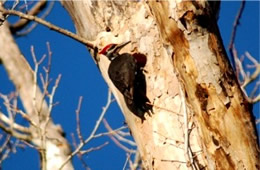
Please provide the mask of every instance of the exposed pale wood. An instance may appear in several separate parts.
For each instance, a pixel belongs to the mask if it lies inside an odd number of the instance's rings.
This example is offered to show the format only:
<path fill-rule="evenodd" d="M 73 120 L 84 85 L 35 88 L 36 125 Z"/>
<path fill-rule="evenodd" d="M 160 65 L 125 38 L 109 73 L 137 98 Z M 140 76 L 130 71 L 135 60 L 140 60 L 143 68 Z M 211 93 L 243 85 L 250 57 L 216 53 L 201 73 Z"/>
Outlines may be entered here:
<path fill-rule="evenodd" d="M 119 43 L 131 40 L 131 44 L 125 47 L 121 52 L 139 52 L 145 54 L 148 59 L 146 67 L 147 95 L 154 106 L 154 114 L 142 123 L 140 119 L 136 117 L 128 110 L 120 93 L 113 85 L 106 74 L 109 62 L 104 56 L 97 55 L 91 50 L 104 78 L 113 92 L 118 102 L 139 149 L 143 163 L 144 169 L 197 169 L 201 168 L 212 169 L 256 169 L 259 164 L 259 153 L 256 141 L 255 130 L 252 123 L 249 107 L 240 89 L 229 64 L 218 31 L 215 18 L 216 10 L 211 11 L 209 3 L 205 1 L 192 2 L 188 1 L 183 2 L 179 1 L 146 1 L 131 2 L 125 1 L 66 1 L 62 2 L 74 21 L 78 34 L 87 39 L 96 42 L 96 46 L 100 49 L 110 43 Z M 187 144 L 187 131 L 190 132 Z M 212 6 L 219 5 L 211 3 Z"/>
<path fill-rule="evenodd" d="M 253 123 L 251 109 L 241 90 L 229 63 L 225 52 L 214 16 L 210 15 L 210 9 L 207 2 L 200 1 L 196 2 L 184 2 L 177 4 L 177 12 L 172 14 L 171 3 L 165 1 L 158 3 L 152 1 L 149 4 L 159 25 L 161 36 L 172 45 L 175 53 L 174 58 L 174 66 L 180 75 L 180 79 L 185 87 L 189 104 L 195 115 L 196 123 L 199 127 L 200 131 L 200 137 L 203 139 L 204 151 L 208 158 L 208 169 L 257 169 L 260 167 L 259 152 L 256 137 L 256 130 Z"/>
<path fill-rule="evenodd" d="M 147 120 L 142 123 L 140 119 L 132 114 L 127 108 L 121 95 L 113 85 L 109 79 L 107 74 L 108 60 L 103 56 L 97 56 L 97 62 L 104 78 L 113 92 L 124 114 L 127 123 L 138 146 L 143 162 L 144 169 L 189 169 L 186 165 L 188 161 L 185 156 L 184 143 L 184 133 L 185 129 L 184 124 L 183 108 L 181 102 L 181 97 L 179 93 L 179 84 L 172 66 L 172 48 L 166 44 L 163 44 L 155 21 L 146 3 L 142 2 L 138 2 L 116 1 L 112 2 L 108 1 L 88 1 L 82 2 L 62 1 L 65 7 L 73 18 L 78 34 L 95 42 L 99 49 L 110 43 L 119 43 L 131 40 L 131 44 L 125 47 L 121 52 L 139 52 L 145 54 L 148 59 L 145 69 L 147 71 L 146 75 L 147 83 L 147 95 L 154 106 L 154 114 L 151 118 L 146 114 Z M 193 128 L 190 135 L 192 149 L 197 155 L 196 159 L 201 160 L 200 164 L 205 165 L 202 154 L 200 152 L 202 149 L 197 138 L 197 128 Z M 188 113 L 189 125 L 190 128 L 192 124 L 190 112 Z"/>

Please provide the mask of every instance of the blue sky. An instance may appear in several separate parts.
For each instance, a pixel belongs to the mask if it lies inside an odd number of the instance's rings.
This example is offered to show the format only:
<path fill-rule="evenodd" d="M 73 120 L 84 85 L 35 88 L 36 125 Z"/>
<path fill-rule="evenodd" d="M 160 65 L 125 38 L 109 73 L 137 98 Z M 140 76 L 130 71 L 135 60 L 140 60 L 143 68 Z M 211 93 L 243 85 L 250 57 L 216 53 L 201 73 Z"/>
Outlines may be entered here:
<path fill-rule="evenodd" d="M 55 123 L 61 124 L 67 135 L 67 139 L 71 142 L 71 133 L 75 133 L 76 122 L 75 117 L 75 111 L 77 107 L 79 96 L 84 96 L 80 117 L 82 127 L 83 136 L 87 137 L 95 123 L 95 122 L 102 110 L 102 106 L 106 104 L 108 88 L 92 59 L 83 45 L 69 38 L 48 29 L 42 26 L 38 26 L 35 30 L 25 37 L 15 38 L 18 44 L 23 53 L 32 65 L 32 59 L 29 46 L 33 45 L 38 59 L 44 54 L 47 53 L 46 42 L 50 42 L 51 48 L 53 53 L 52 62 L 52 68 L 51 77 L 55 79 L 60 74 L 62 74 L 61 82 L 55 96 L 55 101 L 59 101 L 59 105 L 55 107 L 52 114 Z M 249 51 L 251 55 L 259 60 L 259 2 L 247 2 L 237 34 L 236 45 L 239 55 L 243 54 L 245 51 Z M 86 146 L 87 148 L 99 145 L 109 140 L 109 145 L 99 151 L 92 152 L 85 156 L 85 160 L 92 169 L 122 169 L 125 161 L 125 152 L 117 147 L 107 136 L 93 141 Z M 11 155 L 3 164 L 3 169 L 15 170 L 24 169 L 39 169 L 39 158 L 37 152 L 31 149 L 18 149 L 18 153 Z M 228 2 L 226 1 L 222 3 L 219 21 L 219 25 L 225 47 L 228 47 L 234 19 L 240 6 L 240 2 Z M 47 20 L 59 26 L 75 32 L 72 21 L 67 12 L 61 6 L 59 2 L 56 2 L 52 11 Z M 117 128 L 123 125 L 124 121 L 123 117 L 115 101 L 108 111 L 105 117 L 113 128 Z M 6 94 L 10 92 L 13 88 L 12 84 L 8 79 L 5 70 L 0 65 L 0 75 L 1 81 L 0 92 Z M 83 169 L 82 164 L 75 158 L 74 163 L 76 169 Z M 259 105 L 254 107 L 254 114 L 259 114 Z M 103 126 L 98 131 L 106 131 Z M 252 84 L 249 89 L 253 87 Z"/>

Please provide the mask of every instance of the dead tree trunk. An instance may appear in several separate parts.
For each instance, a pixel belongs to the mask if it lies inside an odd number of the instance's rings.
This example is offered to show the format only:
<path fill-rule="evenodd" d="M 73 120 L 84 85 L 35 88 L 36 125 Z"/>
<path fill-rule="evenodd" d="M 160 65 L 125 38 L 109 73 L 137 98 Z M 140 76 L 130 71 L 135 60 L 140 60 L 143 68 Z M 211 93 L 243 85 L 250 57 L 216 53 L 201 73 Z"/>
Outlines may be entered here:
<path fill-rule="evenodd" d="M 202 168 L 211 169 L 247 169 L 253 170 L 259 168 L 259 152 L 256 139 L 256 133 L 252 120 L 250 108 L 241 90 L 228 61 L 217 26 L 215 16 L 218 10 L 218 3 L 203 1 L 194 2 L 184 1 L 164 1 L 160 2 L 154 1 L 141 2 L 112 1 L 66 1 L 62 2 L 74 21 L 78 34 L 89 40 L 95 41 L 99 50 L 108 44 L 125 42 L 131 40 L 131 44 L 125 47 L 121 52 L 136 53 L 141 53 L 147 57 L 147 62 L 145 67 L 146 73 L 147 95 L 153 106 L 154 114 L 150 116 L 146 115 L 144 123 L 127 108 L 122 95 L 114 86 L 108 77 L 107 72 L 109 62 L 103 55 L 98 55 L 95 50 L 91 52 L 105 80 L 113 92 L 119 104 L 138 147 L 141 156 L 144 169 L 198 169 Z"/>

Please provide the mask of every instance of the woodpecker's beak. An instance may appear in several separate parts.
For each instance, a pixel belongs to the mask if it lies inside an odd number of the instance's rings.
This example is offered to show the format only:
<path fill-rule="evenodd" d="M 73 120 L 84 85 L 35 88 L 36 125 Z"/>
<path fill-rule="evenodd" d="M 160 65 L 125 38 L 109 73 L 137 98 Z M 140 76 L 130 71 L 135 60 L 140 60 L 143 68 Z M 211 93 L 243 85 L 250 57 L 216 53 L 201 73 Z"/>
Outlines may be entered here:
<path fill-rule="evenodd" d="M 117 46 L 114 51 L 115 51 L 119 52 L 122 48 L 131 42 L 132 41 L 128 41 L 123 43 L 117 45 Z"/>

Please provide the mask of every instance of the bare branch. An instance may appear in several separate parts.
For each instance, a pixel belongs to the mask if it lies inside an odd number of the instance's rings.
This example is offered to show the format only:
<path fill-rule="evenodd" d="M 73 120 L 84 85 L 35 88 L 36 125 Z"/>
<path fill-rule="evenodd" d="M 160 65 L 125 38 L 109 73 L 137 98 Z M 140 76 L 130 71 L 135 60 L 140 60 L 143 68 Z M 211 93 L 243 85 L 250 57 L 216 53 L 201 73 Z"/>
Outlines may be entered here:
<path fill-rule="evenodd" d="M 120 148 L 129 153 L 132 153 L 136 151 L 132 151 L 134 150 L 128 148 L 119 142 L 114 136 L 117 136 L 114 134 L 116 134 L 109 125 L 107 121 L 104 119 L 103 122 L 109 133 L 109 136 L 114 143 Z M 124 138 L 124 142 L 128 143 L 128 144 L 136 146 L 136 144 L 132 141 L 128 140 Z"/>
<path fill-rule="evenodd" d="M 30 133 L 30 132 L 29 128 L 23 126 L 11 121 L 10 119 L 1 112 L 0 113 L 0 120 L 4 122 L 6 124 L 13 127 L 14 130 L 17 130 L 24 133 Z"/>
<path fill-rule="evenodd" d="M 260 93 L 257 97 L 253 98 L 254 99 L 250 102 L 252 103 L 256 103 L 260 101 Z"/>
<path fill-rule="evenodd" d="M 25 14 L 21 12 L 13 10 L 6 10 L 5 8 L 1 7 L 0 6 L 0 11 L 1 13 L 2 11 L 3 15 L 15 15 L 28 20 L 37 22 L 53 30 L 69 37 L 83 44 L 92 49 L 96 48 L 95 47 L 94 42 L 88 41 L 85 39 L 65 29 L 61 28 L 42 19 L 32 15 Z"/>
<path fill-rule="evenodd" d="M 95 147 L 90 148 L 86 150 L 85 150 L 78 152 L 82 155 L 86 154 L 90 152 L 102 149 L 104 147 L 110 143 L 108 142 L 103 143 L 102 145 Z"/>
<path fill-rule="evenodd" d="M 240 19 L 242 15 L 245 5 L 246 1 L 244 0 L 242 0 L 241 3 L 241 5 L 235 20 L 233 26 L 233 28 L 230 41 L 229 46 L 229 51 L 231 56 L 231 60 L 234 68 L 236 73 L 236 61 L 235 63 L 236 59 L 234 54 L 233 53 L 233 49 L 236 35 L 238 24 L 239 26 L 240 20 Z"/>
<path fill-rule="evenodd" d="M 21 116 L 25 119 L 31 124 L 36 127 L 36 123 L 33 122 L 28 115 L 21 110 L 17 109 L 16 106 L 13 106 L 8 99 L 7 96 L 4 95 L 0 93 L 0 97 L 5 101 L 4 104 L 5 105 L 9 115 L 9 118 L 7 118 L 4 114 L 0 112 L 0 120 L 1 120 L 5 123 L 10 125 L 12 130 L 12 128 L 18 128 L 16 129 L 22 132 L 27 133 L 26 131 L 28 131 L 28 133 L 30 133 L 29 129 L 15 123 L 13 119 L 13 117 L 11 111 L 13 111 L 13 112 L 21 114 Z"/>
<path fill-rule="evenodd" d="M 81 151 L 81 150 L 84 146 L 86 144 L 91 140 L 96 137 L 95 136 L 95 135 L 97 131 L 100 126 L 102 119 L 103 121 L 104 116 L 108 109 L 112 101 L 112 93 L 110 89 L 108 91 L 108 95 L 107 102 L 105 106 L 106 107 L 103 107 L 102 113 L 100 115 L 97 121 L 96 122 L 95 126 L 92 131 L 88 138 L 86 139 L 78 145 L 78 146 L 67 158 L 64 162 L 59 169 L 61 170 L 67 163 L 71 158 Z"/>
<path fill-rule="evenodd" d="M 184 123 L 184 150 L 186 161 L 187 163 L 192 165 L 193 169 L 199 169 L 199 167 L 197 163 L 193 158 L 192 155 L 193 155 L 192 151 L 190 147 L 189 130 L 190 129 L 189 126 L 189 110 L 187 109 L 187 105 L 186 103 L 184 94 L 182 89 L 180 85 L 179 88 L 179 89 L 181 97 L 181 108 L 182 106 L 184 117 L 183 115 Z"/>
<path fill-rule="evenodd" d="M 252 57 L 247 51 L 245 54 L 248 58 L 254 65 L 256 69 L 250 76 L 246 76 L 243 83 L 241 87 L 244 88 L 249 84 L 252 82 L 259 76 L 260 72 L 260 64 L 253 58 L 255 57 Z"/>
<path fill-rule="evenodd" d="M 259 62 L 247 51 L 246 50 L 245 54 L 248 58 L 255 66 L 259 65 Z"/>
<path fill-rule="evenodd" d="M 79 116 L 82 102 L 83 98 L 84 97 L 80 96 L 77 109 L 76 112 L 76 120 L 77 128 L 76 129 L 78 137 L 81 143 L 85 142 L 84 141 L 81 133 L 80 125 L 80 121 Z"/>
<path fill-rule="evenodd" d="M 49 110 L 48 115 L 49 113 L 48 117 L 50 117 L 51 112 L 54 105 L 53 101 L 54 95 L 56 91 L 56 89 L 57 89 L 61 78 L 61 74 L 59 74 L 57 78 L 54 86 L 53 86 L 51 94 L 49 96 Z"/>
<path fill-rule="evenodd" d="M 0 154 L 1 152 L 0 159 L 0 165 L 1 165 L 3 161 L 7 158 L 11 150 L 8 146 L 11 140 L 11 135 L 9 134 L 7 134 L 7 136 L 5 140 L 0 148 Z"/>
<path fill-rule="evenodd" d="M 21 19 L 19 20 L 14 24 L 10 25 L 10 29 L 12 33 L 14 33 L 20 30 L 21 30 L 29 24 L 30 20 L 25 19 Z M 42 0 L 42 1 L 37 2 L 34 6 L 28 13 L 28 15 L 35 15 L 39 14 L 42 10 L 43 9 L 46 7 L 47 3 L 47 1 L 46 0 Z"/>
<path fill-rule="evenodd" d="M 37 123 L 36 123 L 30 118 L 31 117 L 26 114 L 26 113 L 19 109 L 14 108 L 13 109 L 11 105 L 5 104 L 6 107 L 8 107 L 13 111 L 20 114 L 23 118 L 29 122 L 30 124 L 36 128 L 38 128 Z"/>
<path fill-rule="evenodd" d="M 26 141 L 31 141 L 31 135 L 25 134 L 20 133 L 16 131 L 15 130 L 10 128 L 6 126 L 2 123 L 0 121 L 0 128 L 7 133 L 8 133 L 13 136 L 17 138 L 18 139 Z"/>
<path fill-rule="evenodd" d="M 130 159 L 129 162 L 131 170 L 135 170 L 140 166 L 142 162 L 141 161 L 141 156 L 139 152 L 137 152 L 136 151 L 135 156 L 133 163 Z"/>
<path fill-rule="evenodd" d="M 127 152 L 126 160 L 122 169 L 125 170 L 128 162 L 130 161 L 131 153 L 129 155 Z"/>
<path fill-rule="evenodd" d="M 257 81 L 253 89 L 250 94 L 250 98 L 254 98 L 254 97 L 258 91 L 256 90 L 258 90 L 260 85 L 260 81 Z"/>
<path fill-rule="evenodd" d="M 242 85 L 240 78 L 239 79 L 239 75 L 240 73 L 243 79 L 246 77 L 246 72 L 245 74 L 243 66 L 242 63 L 243 59 L 244 61 L 244 57 L 243 54 L 240 60 L 238 57 L 238 56 L 236 48 L 234 44 L 233 43 L 232 52 L 234 58 L 235 66 L 234 65 L 235 69 L 235 73 L 238 80 L 241 86 L 241 83 Z"/>
<path fill-rule="evenodd" d="M 36 103 L 37 103 L 36 98 L 38 84 L 37 86 L 38 79 L 37 81 L 38 76 L 37 75 L 39 67 L 39 66 L 43 61 L 45 59 L 46 55 L 43 55 L 43 56 L 38 62 L 34 51 L 34 47 L 32 45 L 31 47 L 31 52 L 33 60 L 35 66 L 33 74 L 33 96 L 32 101 L 33 99 L 32 103 L 33 101 L 33 108 L 36 114 L 37 112 L 39 118 L 40 116 L 41 111 L 39 110 L 37 110 Z M 43 99 L 44 97 L 46 95 L 43 95 Z"/>
<path fill-rule="evenodd" d="M 80 154 L 80 151 L 77 155 L 83 166 L 86 170 L 90 170 L 89 166 L 87 164 L 83 158 L 83 155 Z M 77 145 L 75 137 L 73 133 L 71 135 L 73 143 L 73 145 L 76 149 L 77 147 Z"/>
<path fill-rule="evenodd" d="M 15 33 L 17 37 L 18 36 L 22 36 L 26 35 L 32 31 L 38 24 L 37 22 L 34 22 L 30 27 L 25 29 L 25 30 L 18 32 Z M 51 1 L 49 6 L 48 7 L 44 12 L 44 14 L 40 17 L 43 19 L 45 19 L 50 13 L 53 8 L 55 1 Z"/>
<path fill-rule="evenodd" d="M 114 143 L 120 148 L 126 152 L 131 153 L 135 153 L 136 151 L 137 150 L 133 150 L 128 148 L 119 142 L 114 136 L 110 135 L 109 136 Z"/>
<path fill-rule="evenodd" d="M 255 103 L 259 101 L 259 94 L 258 96 L 254 98 L 256 92 L 260 83 L 258 81 L 256 84 L 250 95 L 247 95 L 247 93 L 245 89 L 247 85 L 251 83 L 259 77 L 260 71 L 260 65 L 256 59 L 249 54 L 251 53 L 246 52 L 245 55 L 253 64 L 254 65 L 249 67 L 255 68 L 255 70 L 251 75 L 250 72 L 248 72 L 246 74 L 245 68 L 244 68 L 242 63 L 244 59 L 244 55 L 243 54 L 240 60 L 236 57 L 237 75 L 242 90 L 246 96 L 251 96 L 246 99 L 251 103 Z M 237 56 L 237 51 L 234 45 L 232 50 L 235 57 L 236 56 Z M 239 75 L 241 75 L 242 79 L 239 78 Z"/>
<path fill-rule="evenodd" d="M 98 138 L 104 136 L 110 135 L 115 133 L 119 133 L 123 131 L 120 130 L 127 129 L 129 128 L 127 126 L 123 126 L 121 127 L 120 127 L 116 129 L 112 130 L 108 132 L 99 133 L 93 136 L 93 138 Z M 134 145 L 135 147 L 135 144 Z"/>
<path fill-rule="evenodd" d="M 45 78 L 43 78 L 43 76 L 40 72 L 40 77 L 44 92 L 43 90 L 43 94 L 40 104 L 41 105 L 40 109 L 41 111 L 42 105 L 44 101 L 45 96 L 48 95 L 48 96 L 50 95 L 48 91 L 48 88 L 50 84 L 51 80 L 49 77 L 49 76 L 51 69 L 52 53 L 52 51 L 51 51 L 49 42 L 46 43 L 46 44 L 48 52 L 48 62 L 47 67 L 43 66 L 43 68 L 45 72 Z"/>
<path fill-rule="evenodd" d="M 115 131 L 111 128 L 109 124 L 106 120 L 107 119 L 103 119 L 103 122 L 105 126 L 108 131 L 109 133 L 110 131 L 109 136 L 112 135 L 114 136 L 119 140 L 128 144 L 132 146 L 136 146 L 136 143 L 133 141 L 125 138 L 118 134 L 117 131 Z"/>
<path fill-rule="evenodd" d="M 122 136 L 129 136 L 131 135 L 129 131 L 128 132 L 125 132 L 120 130 L 120 131 L 117 131 L 118 134 Z M 125 128 L 127 128 L 128 129 L 128 127 L 126 125 Z M 123 126 L 124 127 L 124 126 Z"/>

